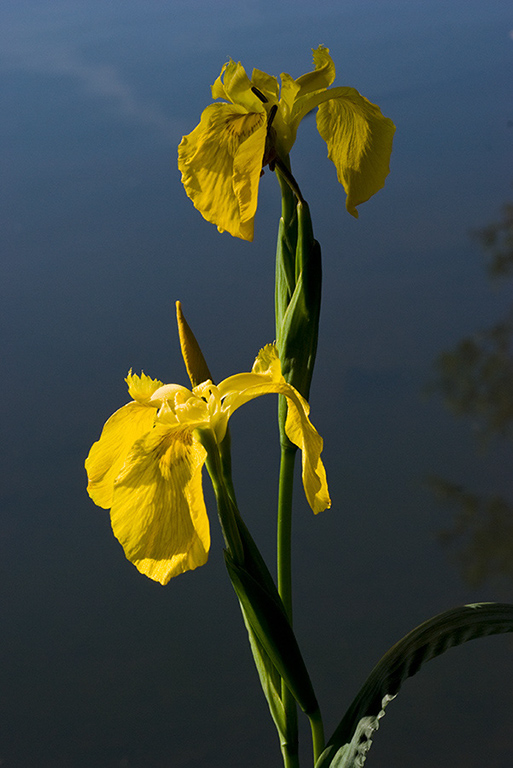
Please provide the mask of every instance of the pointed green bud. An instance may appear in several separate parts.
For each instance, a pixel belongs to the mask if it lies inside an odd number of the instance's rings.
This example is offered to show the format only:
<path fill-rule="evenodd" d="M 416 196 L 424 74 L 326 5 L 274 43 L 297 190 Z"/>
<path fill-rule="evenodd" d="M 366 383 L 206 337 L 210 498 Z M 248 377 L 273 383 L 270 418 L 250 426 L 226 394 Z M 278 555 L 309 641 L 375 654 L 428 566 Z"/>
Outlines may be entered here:
<path fill-rule="evenodd" d="M 182 354 L 191 383 L 193 387 L 197 386 L 203 382 L 209 380 L 213 381 L 213 379 L 199 345 L 183 314 L 180 301 L 176 301 L 176 307 L 177 323 Z"/>

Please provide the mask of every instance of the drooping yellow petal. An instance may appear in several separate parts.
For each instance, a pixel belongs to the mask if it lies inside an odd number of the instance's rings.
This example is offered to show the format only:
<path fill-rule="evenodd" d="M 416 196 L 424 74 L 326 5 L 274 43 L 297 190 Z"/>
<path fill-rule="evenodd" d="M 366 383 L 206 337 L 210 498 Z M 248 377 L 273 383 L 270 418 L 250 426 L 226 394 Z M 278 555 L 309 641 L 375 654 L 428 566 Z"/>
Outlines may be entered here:
<path fill-rule="evenodd" d="M 323 447 L 323 440 L 311 423 L 308 417 L 309 408 L 307 403 L 298 392 L 294 390 L 295 397 L 291 394 L 286 395 L 288 408 L 285 431 L 290 441 L 300 448 L 302 459 L 302 477 L 305 494 L 312 510 L 316 514 L 331 506 L 325 469 L 320 457 Z"/>
<path fill-rule="evenodd" d="M 121 408 L 112 415 L 105 424 L 99 440 L 93 444 L 85 463 L 89 482 L 87 489 L 90 496 L 97 505 L 104 508 L 110 508 L 112 504 L 114 486 L 114 482 L 125 462 L 126 458 L 135 442 L 151 429 L 157 414 L 157 409 L 143 405 L 137 402 L 131 402 Z"/>
<path fill-rule="evenodd" d="M 223 409 L 229 417 L 242 405 L 265 394 L 281 394 L 287 398 L 288 407 L 285 431 L 290 440 L 302 450 L 302 476 L 306 497 L 313 511 L 317 513 L 331 506 L 324 466 L 320 457 L 323 445 L 322 439 L 308 418 L 310 409 L 307 402 L 294 387 L 286 383 L 281 373 L 281 367 L 275 345 L 267 345 L 260 352 L 256 359 L 251 373 L 236 374 L 221 382 L 218 388 L 223 400 Z"/>
<path fill-rule="evenodd" d="M 346 208 L 353 216 L 358 217 L 356 206 L 366 201 L 384 186 L 386 177 L 389 172 L 389 164 L 395 127 L 391 120 L 383 116 L 378 106 L 373 104 L 363 97 L 354 88 L 335 88 L 325 93 L 317 114 L 317 127 L 328 147 L 328 156 L 336 166 L 338 179 L 346 191 Z"/>
<path fill-rule="evenodd" d="M 257 206 L 259 182 L 267 130 L 265 110 L 250 113 L 241 105 L 216 103 L 206 108 L 202 114 L 200 123 L 193 132 L 183 138 L 178 151 L 179 156 L 178 165 L 187 194 L 206 220 L 217 225 L 220 231 L 227 231 L 234 236 L 247 240 L 253 240 L 254 218 Z"/>
<path fill-rule="evenodd" d="M 210 543 L 209 524 L 203 497 L 201 477 L 206 451 L 193 437 L 190 431 L 179 427 L 173 430 L 157 425 L 153 430 L 135 443 L 116 481 L 111 516 L 112 527 L 115 535 L 122 545 L 127 558 L 144 574 L 164 585 L 174 576 L 204 564 L 207 560 Z"/>
<path fill-rule="evenodd" d="M 231 403 L 234 399 L 239 403 L 236 407 L 240 406 L 239 399 L 241 393 L 254 387 L 258 387 L 264 382 L 284 383 L 285 381 L 281 371 L 281 365 L 275 344 L 269 344 L 260 350 L 254 362 L 251 372 L 236 374 L 229 377 L 221 382 L 218 387 L 219 392 L 224 401 L 223 409 L 231 413 Z"/>

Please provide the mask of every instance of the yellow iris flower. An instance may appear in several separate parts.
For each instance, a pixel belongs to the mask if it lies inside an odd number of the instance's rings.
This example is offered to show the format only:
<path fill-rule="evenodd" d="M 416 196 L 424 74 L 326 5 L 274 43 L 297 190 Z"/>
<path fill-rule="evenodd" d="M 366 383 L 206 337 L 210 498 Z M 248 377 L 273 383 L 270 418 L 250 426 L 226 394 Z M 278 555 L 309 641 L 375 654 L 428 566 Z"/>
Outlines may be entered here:
<path fill-rule="evenodd" d="M 209 430 L 219 445 L 225 435 L 229 418 L 241 405 L 264 394 L 273 393 L 284 395 L 288 403 L 286 430 L 289 439 L 302 450 L 302 475 L 306 496 L 313 511 L 317 513 L 330 506 L 325 471 L 321 460 L 322 440 L 308 418 L 309 405 L 294 388 L 285 382 L 275 347 L 269 344 L 257 356 L 251 372 L 231 376 L 216 386 L 207 380 L 190 390 L 180 385 L 164 384 L 145 375 L 129 374 L 126 379 L 132 400 L 108 418 L 98 441 L 92 447 L 86 462 L 89 495 L 98 506 L 110 509 L 112 527 L 128 558 L 144 575 L 165 585 L 173 576 L 206 563 L 210 546 L 209 524 L 203 496 L 201 473 L 208 452 L 200 441 L 202 430 Z"/>
<path fill-rule="evenodd" d="M 335 78 L 335 68 L 327 48 L 320 46 L 313 52 L 315 70 L 296 79 L 287 74 L 281 74 L 281 93 L 277 78 L 254 68 L 250 80 L 242 65 L 231 60 L 223 66 L 221 73 L 211 88 L 213 99 L 225 99 L 210 105 L 203 111 L 199 125 L 181 141 L 178 150 L 178 165 L 187 195 L 206 220 L 217 225 L 218 229 L 246 240 L 252 240 L 260 177 L 264 165 L 280 160 L 286 164 L 288 155 L 294 143 L 298 126 L 305 115 L 318 106 L 317 127 L 328 148 L 328 155 L 336 167 L 338 179 L 346 191 L 346 208 L 353 216 L 358 217 L 356 206 L 364 202 L 383 187 L 389 171 L 389 161 L 395 127 L 391 120 L 383 116 L 379 108 L 360 95 L 357 90 L 347 87 L 329 88 Z"/>

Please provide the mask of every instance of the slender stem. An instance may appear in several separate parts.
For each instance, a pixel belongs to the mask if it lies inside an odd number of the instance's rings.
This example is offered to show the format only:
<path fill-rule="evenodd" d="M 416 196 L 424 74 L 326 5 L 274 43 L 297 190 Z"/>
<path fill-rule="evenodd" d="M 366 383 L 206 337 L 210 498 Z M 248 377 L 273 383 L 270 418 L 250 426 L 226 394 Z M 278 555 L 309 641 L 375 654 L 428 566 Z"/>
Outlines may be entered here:
<path fill-rule="evenodd" d="M 314 766 L 325 747 L 323 723 L 320 711 L 318 711 L 309 716 L 312 735 Z"/>
<path fill-rule="evenodd" d="M 277 158 L 275 161 L 275 166 L 279 171 L 281 175 L 285 180 L 289 187 L 292 191 L 296 197 L 299 202 L 304 203 L 304 199 L 300 190 L 297 182 L 290 170 L 287 166 L 281 159 Z"/>
<path fill-rule="evenodd" d="M 279 484 L 277 542 L 277 572 L 278 590 L 291 624 L 292 624 L 292 595 L 291 572 L 291 539 L 293 480 L 295 459 L 297 448 L 289 443 L 289 445 L 282 445 Z"/>
<path fill-rule="evenodd" d="M 292 626 L 292 592 L 291 569 L 291 538 L 293 481 L 296 447 L 289 443 L 289 445 L 282 445 L 279 485 L 277 537 L 277 584 L 279 593 Z M 298 732 L 297 719 L 297 706 L 294 698 L 282 679 L 281 690 L 282 700 L 286 717 L 289 742 L 295 753 L 289 754 L 281 747 L 285 766 L 299 765 L 297 753 Z M 294 758 L 296 762 L 292 763 L 285 758 Z"/>
<path fill-rule="evenodd" d="M 230 489 L 227 485 L 223 473 L 223 468 L 218 446 L 213 436 L 209 430 L 197 430 L 197 435 L 207 451 L 206 464 L 207 470 L 210 476 L 217 504 L 219 518 L 225 542 L 235 562 L 240 565 L 244 562 L 244 551 L 237 525 L 236 519 L 238 512 L 231 494 Z"/>

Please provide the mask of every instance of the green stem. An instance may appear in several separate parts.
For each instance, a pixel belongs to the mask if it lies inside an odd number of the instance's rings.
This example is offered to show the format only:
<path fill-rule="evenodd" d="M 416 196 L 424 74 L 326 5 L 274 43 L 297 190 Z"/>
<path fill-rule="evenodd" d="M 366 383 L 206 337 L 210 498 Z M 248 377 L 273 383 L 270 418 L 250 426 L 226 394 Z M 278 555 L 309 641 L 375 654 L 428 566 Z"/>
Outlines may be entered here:
<path fill-rule="evenodd" d="M 279 484 L 277 537 L 277 582 L 278 590 L 292 627 L 292 590 L 291 567 L 291 541 L 293 480 L 296 449 L 289 441 L 289 445 L 282 445 Z M 297 714 L 297 706 L 294 698 L 282 679 L 281 690 L 282 700 L 286 716 L 288 735 L 288 745 L 282 745 L 282 753 L 285 767 L 299 765 L 297 751 L 298 737 Z"/>
<path fill-rule="evenodd" d="M 309 716 L 312 736 L 313 750 L 314 766 L 320 756 L 325 746 L 323 723 L 320 711 L 318 709 L 316 712 Z"/>
<path fill-rule="evenodd" d="M 297 750 L 292 753 L 288 751 L 289 744 L 282 744 L 281 747 L 284 768 L 299 768 L 299 759 L 298 755 Z"/>
<path fill-rule="evenodd" d="M 289 445 L 282 445 L 279 484 L 278 511 L 277 540 L 277 572 L 278 590 L 291 624 L 292 624 L 292 595 L 291 572 L 291 540 L 293 482 L 295 459 L 297 449 L 289 441 Z"/>
<path fill-rule="evenodd" d="M 223 473 L 223 466 L 217 442 L 209 430 L 197 430 L 197 435 L 207 451 L 206 467 L 210 477 L 216 499 L 220 523 L 226 545 L 235 563 L 241 566 L 244 562 L 244 552 L 237 524 L 238 511 L 230 488 L 226 483 Z"/>

